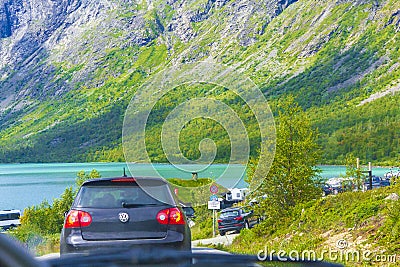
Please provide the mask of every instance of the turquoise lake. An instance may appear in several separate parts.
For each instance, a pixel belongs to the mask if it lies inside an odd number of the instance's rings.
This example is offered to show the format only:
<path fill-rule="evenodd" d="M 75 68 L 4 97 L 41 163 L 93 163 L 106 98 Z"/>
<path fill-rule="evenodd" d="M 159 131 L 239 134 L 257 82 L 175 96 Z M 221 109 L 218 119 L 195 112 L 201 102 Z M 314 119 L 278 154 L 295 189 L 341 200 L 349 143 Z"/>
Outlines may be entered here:
<path fill-rule="evenodd" d="M 102 177 L 111 177 L 122 176 L 124 167 L 129 172 L 126 163 L 60 163 L 30 164 L 0 164 L 0 210 L 5 209 L 18 209 L 22 210 L 27 207 L 40 204 L 44 199 L 51 203 L 53 199 L 59 197 L 66 188 L 75 184 L 76 175 L 79 171 L 83 170 L 87 173 L 94 169 L 100 172 Z M 183 171 L 169 164 L 154 164 L 154 167 L 161 176 L 165 178 L 174 178 L 191 179 L 191 173 Z M 207 177 L 215 178 L 224 173 L 228 165 L 224 164 L 214 164 L 197 173 L 200 178 Z M 339 177 L 345 173 L 345 166 L 317 166 L 322 170 L 321 177 L 326 178 Z M 149 164 L 138 164 L 133 166 L 139 173 L 143 175 L 147 174 L 151 175 Z M 373 174 L 379 176 L 383 176 L 390 168 L 373 168 Z M 231 182 L 236 184 L 236 187 L 245 187 L 246 185 L 242 178 Z M 233 167 L 233 172 L 242 173 L 244 168 L 241 164 Z"/>

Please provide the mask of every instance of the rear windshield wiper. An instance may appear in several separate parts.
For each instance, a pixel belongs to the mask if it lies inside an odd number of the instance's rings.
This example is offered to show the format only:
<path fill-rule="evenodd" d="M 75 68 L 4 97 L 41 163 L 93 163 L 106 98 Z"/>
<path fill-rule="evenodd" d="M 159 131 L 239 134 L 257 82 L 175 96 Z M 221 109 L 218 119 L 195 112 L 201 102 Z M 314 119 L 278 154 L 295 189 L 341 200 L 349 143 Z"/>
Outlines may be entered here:
<path fill-rule="evenodd" d="M 159 206 L 162 204 L 152 203 L 130 203 L 122 202 L 122 207 L 127 208 L 129 208 L 144 207 L 149 206 Z"/>

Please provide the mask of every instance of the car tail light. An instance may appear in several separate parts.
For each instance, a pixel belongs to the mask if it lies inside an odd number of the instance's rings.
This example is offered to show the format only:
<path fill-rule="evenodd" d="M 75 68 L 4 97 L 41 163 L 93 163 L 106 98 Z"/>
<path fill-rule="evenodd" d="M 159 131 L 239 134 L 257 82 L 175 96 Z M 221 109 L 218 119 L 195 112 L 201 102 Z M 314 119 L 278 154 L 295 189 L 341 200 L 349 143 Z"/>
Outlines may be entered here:
<path fill-rule="evenodd" d="M 76 228 L 85 227 L 89 226 L 92 222 L 92 218 L 90 214 L 84 211 L 72 210 L 67 214 L 65 221 L 65 225 L 64 228 Z"/>
<path fill-rule="evenodd" d="M 222 222 L 222 219 L 218 219 L 218 223 Z"/>
<path fill-rule="evenodd" d="M 159 211 L 156 217 L 157 221 L 161 224 L 165 225 L 169 224 L 170 225 L 181 225 L 185 224 L 183 214 L 180 209 L 176 208 L 168 208 L 170 209 L 166 209 Z"/>
<path fill-rule="evenodd" d="M 238 221 L 242 220 L 244 218 L 242 216 L 238 216 L 238 217 L 233 218 Z"/>

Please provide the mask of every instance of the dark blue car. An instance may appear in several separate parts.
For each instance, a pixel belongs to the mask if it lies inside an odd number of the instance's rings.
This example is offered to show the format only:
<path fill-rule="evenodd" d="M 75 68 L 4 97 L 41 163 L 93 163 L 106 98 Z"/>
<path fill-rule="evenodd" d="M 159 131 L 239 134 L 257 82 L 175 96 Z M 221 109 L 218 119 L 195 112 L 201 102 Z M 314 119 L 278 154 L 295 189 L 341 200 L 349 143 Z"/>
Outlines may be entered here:
<path fill-rule="evenodd" d="M 251 228 L 255 225 L 260 222 L 260 216 L 255 215 L 253 211 L 246 207 L 235 207 L 231 208 L 228 208 L 221 211 L 218 221 L 218 229 L 221 236 L 225 235 L 229 231 L 240 232 L 241 229 L 247 228 Z"/>
<path fill-rule="evenodd" d="M 183 210 L 178 203 L 165 180 L 157 178 L 134 178 L 123 177 L 119 178 L 96 179 L 85 182 L 81 187 L 73 203 L 71 210 L 67 213 L 61 235 L 60 244 L 60 254 L 87 252 L 100 249 L 142 247 L 158 247 L 189 251 L 191 250 L 191 236 L 186 217 Z M 147 192 L 154 192 L 150 196 Z"/>
<path fill-rule="evenodd" d="M 390 186 L 390 181 L 387 179 L 383 179 L 380 177 L 376 176 L 372 176 L 372 189 L 377 188 L 388 186 Z M 364 183 L 364 190 L 371 190 L 371 188 L 369 178 L 366 178 L 366 179 Z"/>

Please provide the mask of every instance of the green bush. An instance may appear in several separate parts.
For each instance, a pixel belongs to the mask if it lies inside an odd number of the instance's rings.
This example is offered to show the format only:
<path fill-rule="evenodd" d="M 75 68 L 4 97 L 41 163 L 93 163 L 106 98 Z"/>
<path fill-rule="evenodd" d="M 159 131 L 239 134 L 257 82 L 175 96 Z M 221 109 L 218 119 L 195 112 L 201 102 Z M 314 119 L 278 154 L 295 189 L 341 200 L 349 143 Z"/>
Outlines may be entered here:
<path fill-rule="evenodd" d="M 34 229 L 38 229 L 41 234 L 47 235 L 56 233 L 60 233 L 63 224 L 65 211 L 66 213 L 72 204 L 75 194 L 75 193 L 71 186 L 64 191 L 60 198 L 54 200 L 51 206 L 47 201 L 43 201 L 40 205 L 26 208 L 21 218 L 21 224 L 30 226 Z"/>
<path fill-rule="evenodd" d="M 45 200 L 40 204 L 36 206 L 32 206 L 25 209 L 21 218 L 21 226 L 18 227 L 10 231 L 10 235 L 16 238 L 27 246 L 31 250 L 37 254 L 40 254 L 58 251 L 59 243 L 59 238 L 64 221 L 65 214 L 70 208 L 77 192 L 73 187 L 67 187 L 59 198 L 54 199 L 52 204 L 50 204 Z M 88 175 L 83 171 L 78 172 L 76 180 L 76 184 L 78 187 L 86 180 L 92 178 L 99 178 L 100 176 L 99 172 L 93 169 Z"/>
<path fill-rule="evenodd" d="M 213 234 L 212 224 L 212 211 L 207 209 L 209 208 L 205 205 L 201 205 L 203 206 L 199 206 L 195 207 L 195 212 L 196 218 L 194 219 L 195 225 L 195 226 L 191 228 L 192 240 L 196 240 L 200 239 L 211 238 Z"/>

